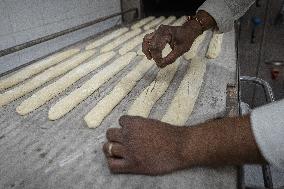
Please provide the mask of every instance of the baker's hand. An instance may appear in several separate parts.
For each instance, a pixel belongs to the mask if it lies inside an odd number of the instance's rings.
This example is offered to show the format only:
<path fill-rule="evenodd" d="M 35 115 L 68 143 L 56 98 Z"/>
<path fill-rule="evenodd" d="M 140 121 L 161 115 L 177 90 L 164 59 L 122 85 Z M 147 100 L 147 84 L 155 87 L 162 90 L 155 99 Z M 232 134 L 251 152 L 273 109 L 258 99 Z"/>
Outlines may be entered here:
<path fill-rule="evenodd" d="M 188 21 L 182 26 L 173 26 L 161 25 L 155 32 L 145 35 L 142 46 L 142 51 L 150 61 L 153 58 L 157 65 L 157 66 L 162 68 L 174 62 L 175 60 L 186 52 L 189 51 L 194 41 L 202 32 L 202 28 L 198 22 L 194 21 Z M 170 44 L 172 51 L 166 57 L 162 58 L 162 50 L 165 48 L 166 44 Z"/>
<path fill-rule="evenodd" d="M 177 127 L 155 120 L 129 116 L 122 116 L 119 121 L 122 128 L 114 128 L 108 129 L 106 136 L 108 140 L 103 146 L 103 150 L 107 159 L 109 169 L 114 173 L 131 173 L 153 175 L 168 173 L 185 167 L 185 162 L 182 158 L 181 151 L 184 139 L 183 134 L 183 127 Z"/>

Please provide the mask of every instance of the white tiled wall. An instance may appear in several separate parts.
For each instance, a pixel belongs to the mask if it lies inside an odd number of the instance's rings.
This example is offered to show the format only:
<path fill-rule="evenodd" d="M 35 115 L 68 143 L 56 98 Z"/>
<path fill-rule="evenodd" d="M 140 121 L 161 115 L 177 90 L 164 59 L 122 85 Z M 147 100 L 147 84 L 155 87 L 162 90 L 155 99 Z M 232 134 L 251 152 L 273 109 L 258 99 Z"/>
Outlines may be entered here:
<path fill-rule="evenodd" d="M 0 0 L 0 50 L 22 43 L 78 25 L 105 16 L 121 11 L 120 8 L 120 0 Z M 61 48 L 74 43 L 102 31 L 111 27 L 120 22 L 120 18 L 118 17 L 103 22 L 49 41 L 4 57 L 0 57 L 0 74 L 20 65 L 28 62 L 55 51 Z"/>

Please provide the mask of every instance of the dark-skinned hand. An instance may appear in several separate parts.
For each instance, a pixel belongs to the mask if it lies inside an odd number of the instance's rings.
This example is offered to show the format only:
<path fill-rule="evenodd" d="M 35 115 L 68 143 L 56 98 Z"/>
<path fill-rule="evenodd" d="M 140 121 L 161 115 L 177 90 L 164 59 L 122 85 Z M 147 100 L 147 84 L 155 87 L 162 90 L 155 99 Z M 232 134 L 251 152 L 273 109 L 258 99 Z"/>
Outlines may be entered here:
<path fill-rule="evenodd" d="M 177 127 L 155 120 L 138 117 L 128 116 L 122 116 L 119 120 L 120 128 L 114 128 L 108 129 L 106 136 L 108 141 L 104 144 L 103 148 L 108 164 L 110 170 L 114 173 L 129 173 L 153 175 L 163 174 L 171 172 L 185 167 L 185 162 L 182 158 L 181 152 L 182 146 L 181 142 L 183 138 L 183 127 Z M 109 146 L 112 145 L 111 152 L 109 152 Z"/>
<path fill-rule="evenodd" d="M 202 28 L 198 22 L 194 21 L 188 21 L 182 26 L 173 26 L 161 25 L 155 32 L 145 35 L 142 45 L 142 50 L 143 52 L 149 60 L 154 59 L 158 67 L 162 68 L 172 63 L 179 57 L 188 51 L 189 51 L 194 41 L 202 32 Z M 169 44 L 172 50 L 166 57 L 162 58 L 162 50 L 165 48 L 166 44 Z"/>

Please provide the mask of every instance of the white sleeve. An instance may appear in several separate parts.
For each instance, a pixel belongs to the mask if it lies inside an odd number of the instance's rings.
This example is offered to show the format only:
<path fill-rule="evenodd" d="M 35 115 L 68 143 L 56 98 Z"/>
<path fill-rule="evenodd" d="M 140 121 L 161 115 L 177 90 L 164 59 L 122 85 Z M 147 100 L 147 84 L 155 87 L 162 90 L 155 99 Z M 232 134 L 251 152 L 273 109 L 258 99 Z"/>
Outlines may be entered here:
<path fill-rule="evenodd" d="M 199 8 L 198 10 L 203 10 L 207 12 L 214 18 L 216 22 L 220 32 L 227 32 L 233 29 L 234 23 L 234 21 L 239 19 L 239 18 L 245 14 L 245 13 L 254 2 L 256 0 L 206 0 Z"/>
<path fill-rule="evenodd" d="M 255 138 L 257 144 L 261 152 L 264 157 L 269 163 L 278 167 L 284 169 L 284 99 L 258 108 L 257 108 L 252 111 L 251 116 L 251 120 L 252 128 Z"/>

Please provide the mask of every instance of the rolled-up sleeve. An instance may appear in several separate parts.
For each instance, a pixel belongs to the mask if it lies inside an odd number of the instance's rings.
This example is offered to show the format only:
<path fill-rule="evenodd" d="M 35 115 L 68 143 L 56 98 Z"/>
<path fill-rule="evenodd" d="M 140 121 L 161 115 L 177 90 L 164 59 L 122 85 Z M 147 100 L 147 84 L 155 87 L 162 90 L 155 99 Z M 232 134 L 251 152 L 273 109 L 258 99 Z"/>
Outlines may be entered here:
<path fill-rule="evenodd" d="M 276 102 L 259 108 L 253 110 L 251 114 L 251 121 L 253 133 L 255 137 L 256 142 L 261 152 L 264 157 L 269 163 L 274 165 L 277 167 L 284 169 L 284 100 Z"/>
<path fill-rule="evenodd" d="M 254 2 L 256 0 L 206 0 L 199 8 L 198 10 L 203 10 L 207 12 L 214 18 L 216 22 L 220 32 L 227 32 L 233 29 L 234 23 L 234 21 L 238 19 L 245 14 L 245 13 Z"/>

